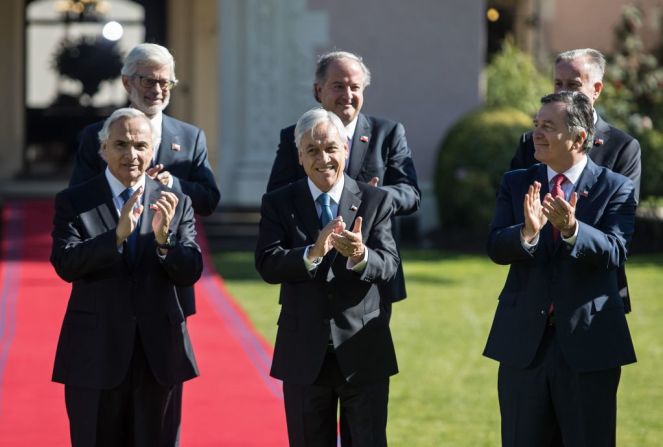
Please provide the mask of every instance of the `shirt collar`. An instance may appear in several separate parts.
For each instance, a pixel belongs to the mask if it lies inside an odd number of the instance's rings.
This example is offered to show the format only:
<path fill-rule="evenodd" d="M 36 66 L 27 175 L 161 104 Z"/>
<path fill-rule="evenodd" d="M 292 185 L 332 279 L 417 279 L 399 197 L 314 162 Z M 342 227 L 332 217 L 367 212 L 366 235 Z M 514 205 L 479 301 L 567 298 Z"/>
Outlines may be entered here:
<path fill-rule="evenodd" d="M 598 119 L 598 115 L 596 111 L 596 109 L 592 109 L 593 113 L 593 124 L 595 125 L 597 123 Z"/>
<path fill-rule="evenodd" d="M 161 139 L 162 128 L 163 116 L 163 112 L 159 112 L 150 119 L 152 124 L 153 136 L 153 141 L 157 141 Z"/>
<path fill-rule="evenodd" d="M 335 204 L 339 204 L 343 189 L 344 185 L 344 174 L 342 174 L 339 180 L 327 193 L 334 202 Z M 310 191 L 314 201 L 316 201 L 319 195 L 323 193 L 319 188 L 318 189 L 309 177 L 307 180 Z"/>
<path fill-rule="evenodd" d="M 353 139 L 357 124 L 358 118 L 359 115 L 357 115 L 354 120 L 350 122 L 346 127 L 345 125 L 346 134 L 349 140 L 352 141 Z"/>
<path fill-rule="evenodd" d="M 580 161 L 564 172 L 560 173 L 563 174 L 566 177 L 568 181 L 575 185 L 577 182 L 588 161 L 587 159 L 587 155 L 584 155 Z M 547 165 L 547 173 L 549 185 L 552 180 L 552 178 L 558 174 L 561 174 L 556 172 Z"/>
<path fill-rule="evenodd" d="M 114 198 L 119 197 L 122 192 L 127 188 L 111 173 L 109 168 L 106 166 L 105 175 Z M 134 192 L 139 188 L 145 184 L 145 175 L 143 175 L 134 186 L 131 187 Z"/>

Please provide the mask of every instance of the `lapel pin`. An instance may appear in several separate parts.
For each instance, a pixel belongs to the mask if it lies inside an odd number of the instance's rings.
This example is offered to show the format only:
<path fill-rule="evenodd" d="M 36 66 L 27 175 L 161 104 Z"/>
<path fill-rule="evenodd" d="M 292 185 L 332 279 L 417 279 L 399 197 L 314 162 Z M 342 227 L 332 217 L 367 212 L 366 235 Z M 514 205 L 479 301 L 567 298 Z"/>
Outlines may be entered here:
<path fill-rule="evenodd" d="M 578 194 L 582 197 L 588 197 L 588 191 L 587 192 L 586 190 L 581 192 Z"/>
<path fill-rule="evenodd" d="M 181 150 L 181 146 L 180 145 L 176 143 L 172 143 L 171 146 L 171 150 L 177 152 Z"/>
<path fill-rule="evenodd" d="M 604 142 L 604 140 L 600 138 L 596 138 L 594 141 L 594 145 L 597 146 L 599 146 L 603 144 Z"/>
<path fill-rule="evenodd" d="M 358 210 L 356 209 L 358 209 L 356 205 L 352 205 L 350 208 L 350 210 L 354 212 Z"/>
<path fill-rule="evenodd" d="M 360 141 L 364 143 L 368 142 L 368 137 L 366 136 L 361 136 L 360 139 Z"/>

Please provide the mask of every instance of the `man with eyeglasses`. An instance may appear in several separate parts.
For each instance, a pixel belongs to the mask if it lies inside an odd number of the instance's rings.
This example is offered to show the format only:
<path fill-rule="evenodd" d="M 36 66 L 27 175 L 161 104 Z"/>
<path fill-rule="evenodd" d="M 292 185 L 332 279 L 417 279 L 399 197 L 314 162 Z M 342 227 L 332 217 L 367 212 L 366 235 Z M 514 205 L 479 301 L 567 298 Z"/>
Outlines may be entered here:
<path fill-rule="evenodd" d="M 127 92 L 131 106 L 143 112 L 151 121 L 155 130 L 153 137 L 154 154 L 147 175 L 165 185 L 190 197 L 195 213 L 206 216 L 214 211 L 220 199 L 220 194 L 208 160 L 205 132 L 199 128 L 166 115 L 162 112 L 169 105 L 171 89 L 177 84 L 174 58 L 166 48 L 157 44 L 144 43 L 136 46 L 127 55 L 121 72 L 123 84 Z M 82 183 L 103 172 L 107 165 L 100 155 L 100 145 L 98 134 L 103 125 L 103 121 L 87 126 L 82 132 L 70 186 Z M 195 299 L 193 287 L 177 287 L 178 300 L 185 318 L 195 313 Z M 179 431 L 181 410 L 181 388 L 173 396 L 167 417 L 171 418 L 173 430 Z"/>
<path fill-rule="evenodd" d="M 143 43 L 134 47 L 127 56 L 121 72 L 123 84 L 128 95 L 131 106 L 145 113 L 151 120 L 158 133 L 155 137 L 153 163 L 147 174 L 168 186 L 181 191 L 191 198 L 195 212 L 203 216 L 210 215 L 215 209 L 221 196 L 208 161 L 206 138 L 203 130 L 166 115 L 162 112 L 169 105 L 171 91 L 177 84 L 174 58 L 166 48 L 155 44 Z M 99 143 L 97 134 L 104 122 L 98 122 L 85 128 L 82 133 L 73 171 L 70 181 L 70 185 L 78 184 L 91 178 L 105 169 L 106 164 L 99 155 Z"/>

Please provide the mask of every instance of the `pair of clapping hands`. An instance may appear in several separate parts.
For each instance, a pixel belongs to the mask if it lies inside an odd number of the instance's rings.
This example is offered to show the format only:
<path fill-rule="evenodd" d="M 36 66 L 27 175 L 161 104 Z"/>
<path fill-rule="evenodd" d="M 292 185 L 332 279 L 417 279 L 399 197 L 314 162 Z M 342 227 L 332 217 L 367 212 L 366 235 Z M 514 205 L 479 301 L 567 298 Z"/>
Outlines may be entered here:
<path fill-rule="evenodd" d="M 344 222 L 342 216 L 337 216 L 322 229 L 315 243 L 308 251 L 308 257 L 310 261 L 324 256 L 333 248 L 337 250 L 341 255 L 346 257 L 351 260 L 353 264 L 359 263 L 364 257 L 366 248 L 363 243 L 362 234 L 362 217 L 357 217 L 351 231 L 347 230 Z"/>
<path fill-rule="evenodd" d="M 540 200 L 541 183 L 535 181 L 529 188 L 525 196 L 523 205 L 524 209 L 524 226 L 522 230 L 522 235 L 527 242 L 531 242 L 536 237 L 547 222 L 550 221 L 551 225 L 556 228 L 564 239 L 571 237 L 575 232 L 577 222 L 575 216 L 575 211 L 578 198 L 577 192 L 573 192 L 568 202 L 562 197 L 553 197 L 549 192 L 544 196 L 543 200 Z"/>

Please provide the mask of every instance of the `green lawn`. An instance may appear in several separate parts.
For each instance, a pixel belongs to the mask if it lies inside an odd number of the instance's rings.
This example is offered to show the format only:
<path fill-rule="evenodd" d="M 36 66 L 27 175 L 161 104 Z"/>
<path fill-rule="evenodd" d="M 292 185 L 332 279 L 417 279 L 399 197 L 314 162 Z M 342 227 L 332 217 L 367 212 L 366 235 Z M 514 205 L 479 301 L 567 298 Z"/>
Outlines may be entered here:
<path fill-rule="evenodd" d="M 392 327 L 401 371 L 391 382 L 388 434 L 391 445 L 399 447 L 465 446 L 472 447 L 499 445 L 499 414 L 496 392 L 497 363 L 481 355 L 495 308 L 497 296 L 506 276 L 507 268 L 493 264 L 486 256 L 454 254 L 430 251 L 412 251 L 403 253 L 409 299 L 394 305 Z M 663 302 L 659 288 L 663 288 L 663 254 L 652 256 L 633 256 L 627 268 L 634 310 L 628 317 L 639 360 L 637 364 L 623 368 L 619 394 L 618 427 L 618 445 L 643 447 L 660 445 L 663 438 L 663 383 L 660 378 L 663 373 Z M 278 287 L 263 283 L 254 271 L 252 253 L 218 253 L 214 258 L 218 270 L 223 276 L 230 291 L 245 309 L 260 332 L 270 341 L 274 340 L 278 311 Z"/>

